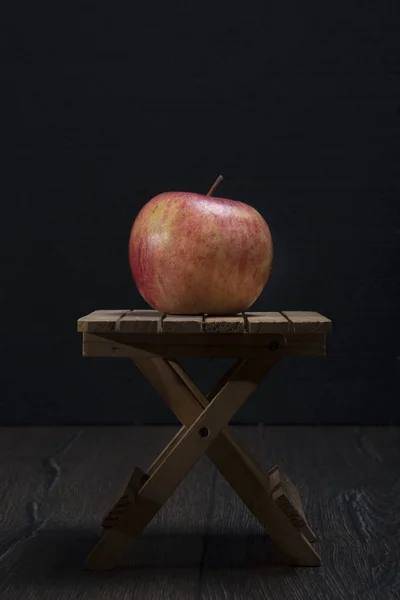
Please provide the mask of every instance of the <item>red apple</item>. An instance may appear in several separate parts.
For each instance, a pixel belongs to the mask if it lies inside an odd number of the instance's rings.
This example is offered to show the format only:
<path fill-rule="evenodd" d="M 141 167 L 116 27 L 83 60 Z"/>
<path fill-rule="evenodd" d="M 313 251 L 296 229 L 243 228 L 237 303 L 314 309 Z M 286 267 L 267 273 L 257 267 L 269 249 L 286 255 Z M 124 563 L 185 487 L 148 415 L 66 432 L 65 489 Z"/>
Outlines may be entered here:
<path fill-rule="evenodd" d="M 133 278 L 141 295 L 151 307 L 159 311 L 172 314 L 234 314 L 247 310 L 260 295 L 270 275 L 273 253 L 273 245 L 269 227 L 258 211 L 251 206 L 238 201 L 187 192 L 165 192 L 154 197 L 141 209 L 132 227 L 129 243 L 129 262 Z"/>

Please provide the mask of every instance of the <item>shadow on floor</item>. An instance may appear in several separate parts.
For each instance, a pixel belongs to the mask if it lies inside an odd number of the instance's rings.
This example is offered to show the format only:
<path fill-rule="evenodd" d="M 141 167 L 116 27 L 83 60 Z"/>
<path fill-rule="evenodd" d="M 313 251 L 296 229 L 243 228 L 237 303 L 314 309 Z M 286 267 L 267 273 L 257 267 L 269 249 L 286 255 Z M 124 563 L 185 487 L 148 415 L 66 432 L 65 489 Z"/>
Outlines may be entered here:
<path fill-rule="evenodd" d="M 287 558 L 277 550 L 275 545 L 266 534 L 234 535 L 209 535 L 173 533 L 168 535 L 164 534 L 150 533 L 132 542 L 132 551 L 118 570 L 113 573 L 161 569 L 193 569 L 197 571 L 201 568 L 218 569 L 241 569 L 273 567 L 272 571 L 283 569 L 291 571 Z M 9 554 L 1 563 L 12 563 L 5 572 L 16 571 L 30 572 L 30 577 L 37 580 L 51 577 L 64 578 L 88 576 L 98 576 L 99 574 L 83 570 L 85 559 L 99 538 L 91 531 L 56 531 L 39 531 L 36 535 Z M 6 565 L 0 563 L 0 573 Z M 104 573 L 105 578 L 113 574 Z"/>

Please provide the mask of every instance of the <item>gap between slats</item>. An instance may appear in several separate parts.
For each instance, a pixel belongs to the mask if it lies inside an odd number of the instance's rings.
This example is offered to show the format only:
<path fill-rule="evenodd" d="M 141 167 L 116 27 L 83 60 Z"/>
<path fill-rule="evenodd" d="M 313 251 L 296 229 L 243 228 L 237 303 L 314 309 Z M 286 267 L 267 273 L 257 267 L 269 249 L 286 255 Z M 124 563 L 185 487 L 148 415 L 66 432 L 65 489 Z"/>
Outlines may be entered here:
<path fill-rule="evenodd" d="M 247 312 L 232 316 L 186 315 L 172 315 L 150 310 L 98 310 L 78 320 L 78 331 L 92 333 L 110 331 L 125 333 L 173 333 L 190 334 L 203 332 L 212 333 L 289 334 L 312 333 L 330 333 L 332 326 L 331 321 L 319 313 L 309 311 Z"/>

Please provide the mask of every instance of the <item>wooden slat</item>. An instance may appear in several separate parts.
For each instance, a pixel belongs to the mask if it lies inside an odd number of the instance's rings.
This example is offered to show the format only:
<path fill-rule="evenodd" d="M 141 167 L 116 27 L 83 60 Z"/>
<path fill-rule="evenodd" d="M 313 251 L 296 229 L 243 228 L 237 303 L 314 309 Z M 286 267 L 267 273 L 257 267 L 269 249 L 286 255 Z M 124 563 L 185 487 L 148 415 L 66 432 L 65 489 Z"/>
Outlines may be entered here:
<path fill-rule="evenodd" d="M 195 315 L 192 316 L 188 315 L 166 315 L 162 322 L 162 329 L 163 333 L 193 333 L 202 332 L 203 326 L 204 316 L 202 315 L 197 316 Z"/>
<path fill-rule="evenodd" d="M 163 313 L 153 310 L 132 310 L 119 321 L 119 331 L 125 333 L 157 333 L 161 332 L 161 326 Z"/>
<path fill-rule="evenodd" d="M 118 310 L 97 310 L 79 319 L 77 323 L 78 332 L 90 332 L 92 333 L 110 331 L 116 331 L 116 326 L 124 315 L 130 312 L 130 309 L 120 309 Z"/>
<path fill-rule="evenodd" d="M 245 312 L 246 326 L 246 330 L 250 333 L 258 334 L 263 333 L 285 333 L 289 332 L 289 327 L 290 325 L 288 319 L 278 312 Z"/>
<path fill-rule="evenodd" d="M 332 329 L 332 324 L 331 320 L 316 312 L 312 311 L 282 311 L 282 315 L 288 319 L 291 323 L 292 333 L 298 334 L 299 333 L 331 333 Z"/>
<path fill-rule="evenodd" d="M 241 315 L 233 316 L 214 316 L 166 315 L 154 310 L 138 310 L 120 309 L 118 310 L 97 310 L 83 317 L 78 320 L 78 331 L 82 332 L 99 333 L 109 331 L 119 331 L 127 333 L 199 333 L 203 331 L 207 333 L 242 333 L 246 332 L 259 334 L 266 333 L 290 333 L 295 334 L 318 333 L 330 333 L 332 329 L 332 324 L 331 320 L 316 312 L 310 311 L 254 312 L 245 313 L 245 318 Z"/>
<path fill-rule="evenodd" d="M 204 331 L 210 333 L 243 333 L 245 329 L 244 317 L 239 315 L 235 316 L 219 317 L 205 317 L 204 322 Z"/>

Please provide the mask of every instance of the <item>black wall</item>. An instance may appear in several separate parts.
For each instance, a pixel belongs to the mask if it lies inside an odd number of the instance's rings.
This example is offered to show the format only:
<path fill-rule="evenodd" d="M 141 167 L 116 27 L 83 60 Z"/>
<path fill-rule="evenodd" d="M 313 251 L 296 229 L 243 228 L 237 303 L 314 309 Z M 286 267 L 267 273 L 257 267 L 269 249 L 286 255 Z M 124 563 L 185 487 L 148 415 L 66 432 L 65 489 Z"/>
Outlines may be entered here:
<path fill-rule="evenodd" d="M 126 247 L 131 225 L 141 206 L 159 192 L 170 190 L 205 192 L 220 172 L 226 177 L 217 194 L 253 204 L 269 222 L 275 242 L 275 261 L 271 280 L 254 310 L 318 310 L 333 320 L 334 330 L 324 359 L 285 360 L 237 416 L 242 421 L 376 423 L 400 422 L 399 383 L 399 251 L 400 67 L 399 4 L 385 0 L 326 2 L 257 2 L 244 5 L 177 2 L 137 3 L 81 2 L 77 9 L 66 3 L 39 4 L 25 1 L 3 5 L 3 46 L 4 91 L 16 90 L 17 124 L 7 118 L 3 139 L 8 144 L 6 164 L 14 175 L 14 187 L 4 189 L 1 249 L 2 368 L 0 422 L 5 423 L 87 423 L 168 422 L 174 419 L 128 360 L 83 360 L 75 319 L 97 308 L 145 308 L 129 274 Z M 226 364 L 205 360 L 186 364 L 206 389 Z"/>

